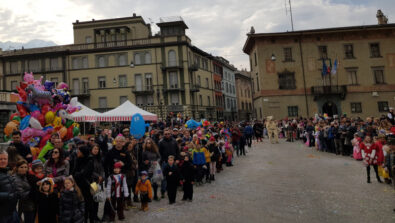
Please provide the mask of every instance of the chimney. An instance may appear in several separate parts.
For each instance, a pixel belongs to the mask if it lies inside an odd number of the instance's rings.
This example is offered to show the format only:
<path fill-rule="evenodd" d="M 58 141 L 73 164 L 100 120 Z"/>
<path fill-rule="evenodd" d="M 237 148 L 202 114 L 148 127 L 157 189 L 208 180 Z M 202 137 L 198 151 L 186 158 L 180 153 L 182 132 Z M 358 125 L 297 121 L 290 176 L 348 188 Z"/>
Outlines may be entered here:
<path fill-rule="evenodd" d="M 136 17 L 136 13 L 133 13 L 133 17 Z"/>
<path fill-rule="evenodd" d="M 388 19 L 383 13 L 380 9 L 377 11 L 376 17 L 378 21 L 378 24 L 381 25 L 386 24 L 388 23 Z"/>
<path fill-rule="evenodd" d="M 79 23 L 79 20 L 76 20 L 76 23 Z"/>
<path fill-rule="evenodd" d="M 255 30 L 253 26 L 251 26 L 250 33 L 251 34 L 255 34 Z"/>

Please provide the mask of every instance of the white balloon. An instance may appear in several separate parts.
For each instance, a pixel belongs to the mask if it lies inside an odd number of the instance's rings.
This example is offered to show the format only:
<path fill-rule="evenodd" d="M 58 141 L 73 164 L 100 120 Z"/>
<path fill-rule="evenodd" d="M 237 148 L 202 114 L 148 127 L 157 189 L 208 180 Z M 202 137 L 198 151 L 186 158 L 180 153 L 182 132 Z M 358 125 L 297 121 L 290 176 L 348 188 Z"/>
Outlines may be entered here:
<path fill-rule="evenodd" d="M 35 129 L 41 130 L 44 128 L 40 125 L 42 124 L 36 119 L 37 118 L 31 117 L 29 121 L 30 126 Z"/>

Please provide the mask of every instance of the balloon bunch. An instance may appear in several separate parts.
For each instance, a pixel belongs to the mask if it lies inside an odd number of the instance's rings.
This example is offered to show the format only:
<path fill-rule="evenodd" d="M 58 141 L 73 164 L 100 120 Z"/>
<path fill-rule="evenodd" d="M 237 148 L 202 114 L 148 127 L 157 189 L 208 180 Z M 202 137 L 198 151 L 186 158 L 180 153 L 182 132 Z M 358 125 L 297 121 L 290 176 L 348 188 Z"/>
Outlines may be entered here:
<path fill-rule="evenodd" d="M 10 120 L 4 128 L 5 140 L 9 141 L 13 131 L 20 130 L 22 134 L 22 141 L 29 144 L 32 147 L 38 147 L 41 149 L 47 142 L 53 132 L 57 132 L 63 141 L 67 141 L 80 133 L 79 125 L 72 120 L 70 114 L 78 110 L 77 102 L 77 98 L 70 99 L 70 95 L 67 84 L 62 82 L 55 87 L 55 83 L 47 80 L 42 85 L 42 76 L 39 80 L 35 80 L 32 73 L 25 73 L 23 80 L 17 88 L 19 99 L 17 103 L 17 112 L 11 115 Z"/>

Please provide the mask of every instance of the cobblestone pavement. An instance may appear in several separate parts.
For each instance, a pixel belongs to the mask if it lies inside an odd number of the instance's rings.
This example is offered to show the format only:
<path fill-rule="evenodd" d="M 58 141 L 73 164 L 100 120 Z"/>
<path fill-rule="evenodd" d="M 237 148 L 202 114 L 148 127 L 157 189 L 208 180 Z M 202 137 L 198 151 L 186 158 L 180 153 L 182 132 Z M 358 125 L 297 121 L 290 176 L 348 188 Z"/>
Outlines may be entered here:
<path fill-rule="evenodd" d="M 254 145 L 245 157 L 235 158 L 234 167 L 225 167 L 225 171 L 217 175 L 214 183 L 194 188 L 194 202 L 181 202 L 182 192 L 177 194 L 177 204 L 169 205 L 167 199 L 150 203 L 148 212 L 141 212 L 137 208 L 126 212 L 127 222 L 213 222 L 217 223 L 224 222 L 328 222 L 345 223 L 356 222 L 360 223 L 381 222 L 395 223 L 395 214 L 393 210 L 395 206 L 395 192 L 390 186 L 378 183 L 374 177 L 371 184 L 366 184 L 366 173 L 361 163 L 347 157 L 314 151 L 298 142 L 290 143 L 284 141 L 273 145 L 266 142 Z"/>

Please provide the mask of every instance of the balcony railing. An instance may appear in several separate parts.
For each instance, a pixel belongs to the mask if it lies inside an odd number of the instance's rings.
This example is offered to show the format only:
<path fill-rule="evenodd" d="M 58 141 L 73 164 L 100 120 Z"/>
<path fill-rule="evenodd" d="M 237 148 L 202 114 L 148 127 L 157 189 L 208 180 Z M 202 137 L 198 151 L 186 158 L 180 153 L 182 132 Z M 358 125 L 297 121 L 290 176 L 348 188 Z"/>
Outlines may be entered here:
<path fill-rule="evenodd" d="M 200 85 L 198 84 L 191 84 L 190 91 L 193 92 L 199 92 L 200 90 Z"/>
<path fill-rule="evenodd" d="M 142 86 L 140 87 L 132 86 L 132 92 L 136 94 L 153 94 L 154 92 L 153 86 L 151 85 L 147 85 L 149 86 Z"/>
<path fill-rule="evenodd" d="M 197 64 L 190 64 L 188 67 L 189 70 L 192 71 L 197 71 L 199 68 Z"/>
<path fill-rule="evenodd" d="M 88 89 L 80 89 L 78 90 L 71 90 L 71 95 L 74 96 L 85 97 L 89 97 L 90 95 L 90 90 Z"/>
<path fill-rule="evenodd" d="M 342 99 L 344 99 L 346 95 L 347 91 L 347 87 L 346 85 L 336 86 L 331 85 L 329 86 L 315 86 L 311 87 L 311 93 L 314 97 L 314 99 L 325 96 L 338 96 Z"/>

